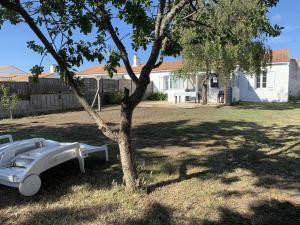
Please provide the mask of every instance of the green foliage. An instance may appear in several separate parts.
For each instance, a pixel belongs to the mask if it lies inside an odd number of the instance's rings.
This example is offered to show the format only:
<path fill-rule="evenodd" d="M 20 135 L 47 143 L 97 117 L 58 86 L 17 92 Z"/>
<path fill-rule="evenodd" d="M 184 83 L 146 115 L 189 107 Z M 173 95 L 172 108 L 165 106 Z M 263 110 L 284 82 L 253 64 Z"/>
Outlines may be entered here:
<path fill-rule="evenodd" d="M 3 109 L 9 111 L 11 120 L 13 118 L 12 114 L 12 110 L 16 109 L 17 104 L 19 100 L 17 95 L 18 94 L 14 93 L 10 95 L 8 87 L 4 86 L 5 85 L 0 85 L 0 93 L 1 95 L 0 100 L 0 104 Z"/>
<path fill-rule="evenodd" d="M 33 76 L 33 80 L 34 82 L 38 82 L 39 75 L 44 71 L 44 67 L 37 65 L 33 66 L 30 70 L 30 72 L 31 72 Z"/>
<path fill-rule="evenodd" d="M 261 68 L 265 66 L 271 59 L 271 55 L 269 50 L 265 43 L 266 36 L 276 36 L 280 34 L 281 29 L 278 25 L 272 26 L 267 16 L 269 7 L 276 5 L 277 1 L 265 1 L 255 0 L 251 1 L 235 0 L 221 0 L 216 4 L 213 3 L 202 12 L 197 13 L 190 18 L 181 29 L 181 43 L 183 47 L 182 54 L 186 64 L 183 69 L 175 73 L 183 76 L 188 76 L 196 73 L 200 71 L 207 71 L 205 72 L 216 71 L 224 79 L 228 79 L 238 64 L 242 71 L 246 71 L 255 74 L 260 73 Z"/>
<path fill-rule="evenodd" d="M 161 92 L 155 92 L 153 93 L 147 97 L 147 100 L 154 101 L 166 101 L 168 97 L 169 96 L 165 93 Z"/>
<path fill-rule="evenodd" d="M 121 92 L 116 92 L 112 93 L 109 93 L 105 95 L 104 96 L 104 103 L 110 105 L 121 104 L 123 97 L 123 93 Z"/>

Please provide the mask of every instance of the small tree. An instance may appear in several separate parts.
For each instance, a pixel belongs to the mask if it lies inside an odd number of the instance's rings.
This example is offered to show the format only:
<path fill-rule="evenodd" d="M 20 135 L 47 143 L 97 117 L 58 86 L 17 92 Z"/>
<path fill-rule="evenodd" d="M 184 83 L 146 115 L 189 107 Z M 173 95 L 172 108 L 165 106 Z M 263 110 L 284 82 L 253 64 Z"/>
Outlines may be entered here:
<path fill-rule="evenodd" d="M 10 118 L 13 119 L 13 117 L 12 110 L 16 109 L 17 104 L 19 100 L 17 94 L 15 93 L 11 94 L 9 93 L 9 89 L 5 86 L 4 85 L 0 85 L 0 91 L 1 95 L 0 100 L 0 104 L 3 109 L 8 111 L 10 115 Z"/>
<path fill-rule="evenodd" d="M 207 73 L 203 76 L 202 85 L 202 104 L 207 104 L 207 82 L 209 75 L 212 70 L 217 72 L 220 79 L 224 82 L 225 88 L 225 104 L 231 103 L 226 92 L 228 89 L 228 81 L 238 65 L 241 70 L 252 74 L 259 74 L 261 70 L 271 59 L 268 48 L 265 44 L 265 40 L 267 36 L 279 36 L 281 28 L 277 25 L 271 26 L 267 17 L 268 5 L 262 6 L 259 0 L 246 1 L 240 0 L 219 0 L 217 4 L 206 8 L 205 22 L 203 22 L 203 15 L 194 14 L 186 21 L 186 25 L 181 28 L 181 43 L 183 48 L 182 53 L 185 63 L 185 67 L 177 72 L 184 76 L 189 76 L 203 70 Z"/>

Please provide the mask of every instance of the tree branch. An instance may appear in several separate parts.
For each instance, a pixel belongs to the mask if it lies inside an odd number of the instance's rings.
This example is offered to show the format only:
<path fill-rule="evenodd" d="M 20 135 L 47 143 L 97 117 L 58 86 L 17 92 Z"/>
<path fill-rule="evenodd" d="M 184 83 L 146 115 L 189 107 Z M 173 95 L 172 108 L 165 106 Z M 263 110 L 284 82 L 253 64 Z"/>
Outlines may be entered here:
<path fill-rule="evenodd" d="M 65 73 L 68 83 L 72 88 L 73 92 L 82 106 L 87 111 L 90 116 L 94 118 L 99 128 L 103 133 L 107 137 L 112 140 L 118 142 L 119 137 L 117 133 L 112 131 L 108 126 L 102 119 L 95 111 L 86 101 L 81 93 L 79 85 L 73 77 L 74 73 L 70 71 L 66 63 L 59 55 L 55 50 L 51 44 L 39 28 L 38 28 L 33 19 L 27 12 L 20 4 L 19 2 L 13 3 L 10 1 L 0 0 L 0 5 L 5 8 L 13 11 L 17 13 L 21 16 L 44 45 L 45 47 L 50 53 L 57 62 L 62 71 Z"/>
<path fill-rule="evenodd" d="M 98 7 L 107 26 L 108 31 L 117 47 L 119 51 L 124 64 L 128 74 L 135 84 L 139 84 L 139 80 L 133 70 L 128 57 L 128 54 L 125 47 L 120 39 L 117 34 L 115 30 L 112 25 L 110 16 L 106 11 L 102 3 Z"/>
<path fill-rule="evenodd" d="M 150 78 L 149 77 L 143 78 L 142 74 L 148 74 L 148 71 L 152 72 L 151 71 L 154 67 L 162 47 L 162 41 L 166 34 L 166 30 L 170 24 L 172 20 L 176 15 L 178 13 L 182 10 L 184 6 L 190 3 L 190 0 L 182 0 L 174 6 L 170 10 L 165 16 L 164 13 L 164 9 L 166 1 L 161 0 L 160 3 L 156 20 L 155 33 L 154 43 L 151 51 L 150 56 L 147 62 L 143 68 L 141 73 L 140 79 L 145 79 L 144 82 L 150 82 Z"/>

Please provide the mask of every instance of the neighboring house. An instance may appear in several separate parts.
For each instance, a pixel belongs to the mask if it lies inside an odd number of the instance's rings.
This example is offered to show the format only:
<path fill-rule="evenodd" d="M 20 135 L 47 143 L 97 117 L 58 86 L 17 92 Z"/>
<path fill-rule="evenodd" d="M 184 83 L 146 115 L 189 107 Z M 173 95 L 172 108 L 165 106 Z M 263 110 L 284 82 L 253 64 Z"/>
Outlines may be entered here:
<path fill-rule="evenodd" d="M 29 78 L 33 76 L 31 75 L 33 74 L 27 73 L 13 66 L 0 66 L 0 81 L 7 81 L 24 82 L 28 82 Z M 49 72 L 44 72 L 38 76 L 40 77 L 38 78 L 54 78 L 59 79 L 60 77 L 60 75 L 59 74 L 55 72 L 55 65 L 51 65 L 50 68 Z"/>
<path fill-rule="evenodd" d="M 24 78 L 29 76 L 29 74 L 19 69 L 14 66 L 0 66 L 0 81 L 22 81 Z"/>

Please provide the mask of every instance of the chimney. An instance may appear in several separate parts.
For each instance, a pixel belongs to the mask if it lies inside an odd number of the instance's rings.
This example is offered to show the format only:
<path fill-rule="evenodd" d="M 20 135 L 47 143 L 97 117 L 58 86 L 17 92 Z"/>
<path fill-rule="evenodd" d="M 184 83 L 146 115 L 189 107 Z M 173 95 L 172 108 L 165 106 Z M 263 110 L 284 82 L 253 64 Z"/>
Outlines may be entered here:
<path fill-rule="evenodd" d="M 51 73 L 55 73 L 56 71 L 56 69 L 57 65 L 53 64 L 51 64 L 50 67 L 49 72 Z"/>
<path fill-rule="evenodd" d="M 133 57 L 133 67 L 139 66 L 137 65 L 139 64 L 138 61 L 139 60 L 138 57 L 136 52 Z"/>

